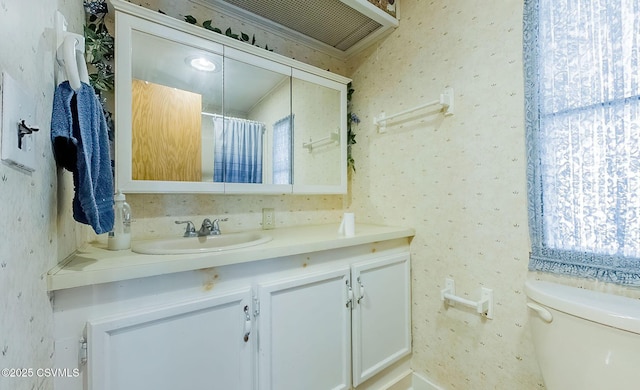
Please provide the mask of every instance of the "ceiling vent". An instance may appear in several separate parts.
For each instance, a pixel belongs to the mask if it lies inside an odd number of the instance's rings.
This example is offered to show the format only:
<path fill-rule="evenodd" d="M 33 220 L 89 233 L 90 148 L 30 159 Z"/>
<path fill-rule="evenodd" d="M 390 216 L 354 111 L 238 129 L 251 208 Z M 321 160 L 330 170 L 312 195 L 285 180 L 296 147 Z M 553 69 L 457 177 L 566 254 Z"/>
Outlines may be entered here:
<path fill-rule="evenodd" d="M 398 19 L 367 0 L 275 0 L 271 1 L 257 0 L 191 0 L 191 1 L 236 18 L 244 20 L 265 30 L 305 44 L 313 48 L 343 59 L 349 57 L 375 41 L 394 28 L 398 26 Z M 373 0 L 389 7 L 396 13 L 397 1 Z M 388 3 L 395 4 L 390 7 Z"/>

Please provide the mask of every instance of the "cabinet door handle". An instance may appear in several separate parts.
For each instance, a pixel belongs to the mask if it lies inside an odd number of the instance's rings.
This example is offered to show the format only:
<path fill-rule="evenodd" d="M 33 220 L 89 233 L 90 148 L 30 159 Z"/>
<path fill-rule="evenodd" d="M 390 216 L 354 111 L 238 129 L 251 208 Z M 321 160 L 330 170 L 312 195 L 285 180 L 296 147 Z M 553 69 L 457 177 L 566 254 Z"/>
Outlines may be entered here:
<path fill-rule="evenodd" d="M 251 325 L 252 325 L 250 316 L 249 312 L 249 308 L 248 305 L 245 305 L 244 310 L 245 315 L 244 332 L 244 341 L 247 342 L 249 341 L 249 336 L 251 332 Z"/>
<path fill-rule="evenodd" d="M 347 298 L 346 307 L 347 309 L 351 308 L 351 305 L 353 301 L 353 291 L 350 285 L 349 284 L 349 280 L 346 281 L 347 293 Z"/>
<path fill-rule="evenodd" d="M 358 299 L 357 298 L 357 303 L 360 304 L 361 300 L 363 300 L 365 297 L 365 289 L 360 279 L 360 277 L 358 277 L 357 280 L 359 284 L 359 289 L 360 295 Z"/>

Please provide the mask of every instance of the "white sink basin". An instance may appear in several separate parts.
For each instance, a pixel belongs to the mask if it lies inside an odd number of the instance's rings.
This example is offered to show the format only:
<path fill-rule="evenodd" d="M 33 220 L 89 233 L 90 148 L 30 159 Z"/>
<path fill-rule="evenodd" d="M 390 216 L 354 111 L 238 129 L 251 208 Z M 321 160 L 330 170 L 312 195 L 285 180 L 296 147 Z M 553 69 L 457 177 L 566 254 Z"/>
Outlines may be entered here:
<path fill-rule="evenodd" d="M 231 233 L 214 236 L 164 239 L 136 242 L 132 246 L 132 251 L 141 254 L 189 254 L 222 251 L 236 249 L 262 244 L 271 240 L 271 237 L 257 232 L 247 232 L 245 233 Z"/>

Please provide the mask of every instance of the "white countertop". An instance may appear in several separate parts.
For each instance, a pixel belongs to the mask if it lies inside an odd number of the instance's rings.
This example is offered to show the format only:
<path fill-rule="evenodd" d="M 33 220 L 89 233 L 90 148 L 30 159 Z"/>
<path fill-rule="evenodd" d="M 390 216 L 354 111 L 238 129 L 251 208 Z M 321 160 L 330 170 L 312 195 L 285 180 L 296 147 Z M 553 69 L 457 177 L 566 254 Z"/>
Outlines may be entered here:
<path fill-rule="evenodd" d="M 271 241 L 260 245 L 231 250 L 193 254 L 167 255 L 155 255 L 137 254 L 130 250 L 114 251 L 107 250 L 104 244 L 90 243 L 80 249 L 48 272 L 47 279 L 49 291 L 110 282 L 193 270 L 261 260 L 359 245 L 413 236 L 416 232 L 410 228 L 360 224 L 356 224 L 356 234 L 350 238 L 337 234 L 338 224 L 302 226 L 259 231 L 272 237 Z"/>

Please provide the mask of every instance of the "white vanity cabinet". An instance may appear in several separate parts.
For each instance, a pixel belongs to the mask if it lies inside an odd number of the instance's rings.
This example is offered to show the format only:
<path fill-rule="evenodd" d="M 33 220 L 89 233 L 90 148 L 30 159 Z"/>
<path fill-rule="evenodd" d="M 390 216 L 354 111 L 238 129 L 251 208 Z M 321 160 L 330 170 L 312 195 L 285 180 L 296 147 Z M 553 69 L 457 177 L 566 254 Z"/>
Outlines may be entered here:
<path fill-rule="evenodd" d="M 253 390 L 253 347 L 251 331 L 251 288 L 241 290 L 215 296 L 141 309 L 111 317 L 87 321 L 87 338 L 90 342 L 88 358 L 88 385 L 91 390 L 135 389 L 172 390 L 183 388 L 204 389 L 210 388 L 246 390 Z"/>
<path fill-rule="evenodd" d="M 350 363 L 351 318 L 350 270 L 348 266 L 342 266 L 337 269 L 258 285 L 258 295 L 260 304 L 259 327 L 258 331 L 260 339 L 259 364 L 259 390 L 303 389 L 308 390 L 349 389 L 351 376 Z"/>
<path fill-rule="evenodd" d="M 410 286 L 410 257 L 407 252 L 384 256 L 370 255 L 351 264 L 327 271 L 258 285 L 258 294 L 260 305 L 259 332 L 259 390 L 303 389 L 307 390 L 350 389 L 372 377 L 411 351 Z"/>
<path fill-rule="evenodd" d="M 413 234 L 412 230 L 358 225 L 359 235 L 347 238 L 336 236 L 336 225 L 304 228 L 276 229 L 272 241 L 259 247 L 206 255 L 139 255 L 128 252 L 113 253 L 100 248 L 86 249 L 70 259 L 61 268 L 50 271 L 54 311 L 55 369 L 79 369 L 80 377 L 54 378 L 54 390 L 167 389 L 281 390 L 376 389 L 379 381 L 390 379 L 388 370 L 409 370 L 407 355 L 411 352 L 410 287 L 410 259 L 408 239 Z"/>
<path fill-rule="evenodd" d="M 357 386 L 381 371 L 397 360 L 411 352 L 411 304 L 410 259 L 409 252 L 391 255 L 374 257 L 355 263 L 352 267 L 351 277 L 354 288 L 354 303 L 352 317 L 352 341 L 353 385 Z"/>

